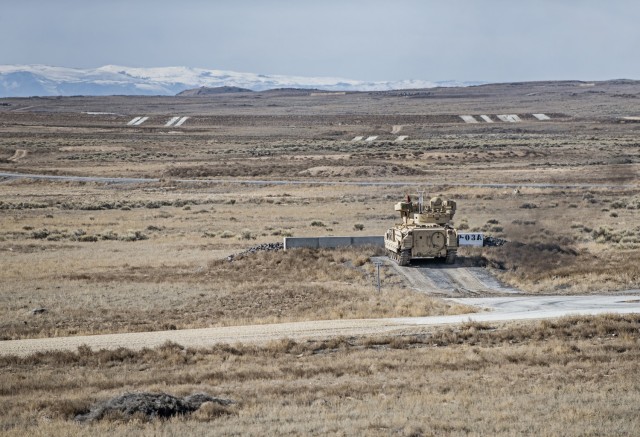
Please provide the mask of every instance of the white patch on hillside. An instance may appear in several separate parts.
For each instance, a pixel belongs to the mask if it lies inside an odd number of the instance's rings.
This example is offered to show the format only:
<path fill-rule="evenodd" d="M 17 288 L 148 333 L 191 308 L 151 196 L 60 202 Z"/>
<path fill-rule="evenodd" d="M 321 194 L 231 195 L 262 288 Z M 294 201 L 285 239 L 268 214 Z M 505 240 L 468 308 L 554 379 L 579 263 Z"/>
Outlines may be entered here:
<path fill-rule="evenodd" d="M 176 116 L 174 117 L 173 117 L 163 126 L 168 127 L 169 127 L 173 125 L 174 123 L 178 121 L 180 117 Z"/>
<path fill-rule="evenodd" d="M 185 117 L 187 116 L 183 117 L 175 124 L 175 127 L 178 127 L 184 124 L 189 117 Z"/>

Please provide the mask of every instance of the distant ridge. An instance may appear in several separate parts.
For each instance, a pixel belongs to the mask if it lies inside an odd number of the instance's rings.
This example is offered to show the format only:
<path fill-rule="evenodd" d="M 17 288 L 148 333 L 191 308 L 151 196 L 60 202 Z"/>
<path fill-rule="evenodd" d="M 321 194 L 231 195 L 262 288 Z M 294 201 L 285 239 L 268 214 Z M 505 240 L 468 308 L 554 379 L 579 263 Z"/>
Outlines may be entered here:
<path fill-rule="evenodd" d="M 235 88 L 254 91 L 261 91 L 279 89 L 283 92 L 292 92 L 291 89 L 308 89 L 339 92 L 358 91 L 380 91 L 478 85 L 483 82 L 460 82 L 454 81 L 434 82 L 422 80 L 382 81 L 365 81 L 331 77 L 313 77 L 272 75 L 183 67 L 136 68 L 112 65 L 87 69 L 56 67 L 44 65 L 0 65 L 0 97 L 61 96 L 84 95 L 94 96 L 107 95 L 175 95 L 185 91 L 204 87 L 211 89 L 222 88 L 224 92 L 248 92 L 246 91 L 230 91 Z"/>
<path fill-rule="evenodd" d="M 223 94 L 236 93 L 253 92 L 253 90 L 245 88 L 229 86 L 213 87 L 207 87 L 203 86 L 198 88 L 185 90 L 177 94 L 179 96 L 199 96 L 212 95 Z"/>

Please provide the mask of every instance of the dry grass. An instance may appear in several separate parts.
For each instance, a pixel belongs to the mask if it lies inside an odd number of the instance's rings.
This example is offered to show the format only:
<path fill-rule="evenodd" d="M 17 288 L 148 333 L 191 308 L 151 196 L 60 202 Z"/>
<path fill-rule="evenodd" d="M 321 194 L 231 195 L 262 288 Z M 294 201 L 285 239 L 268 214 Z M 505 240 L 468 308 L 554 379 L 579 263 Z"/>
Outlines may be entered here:
<path fill-rule="evenodd" d="M 193 351 L 171 343 L 152 350 L 79 351 L 39 354 L 23 358 L 2 357 L 0 363 L 5 370 L 0 381 L 0 400 L 3 413 L 0 426 L 5 435 L 63 435 L 128 434 L 301 435 L 337 434 L 342 435 L 635 435 L 639 425 L 637 409 L 640 387 L 635 376 L 640 369 L 640 318 L 636 316 L 603 316 L 592 318 L 572 318 L 528 324 L 490 325 L 471 323 L 456 328 L 414 329 L 391 336 L 337 339 L 297 343 L 286 339 L 263 346 L 223 345 Z M 206 410 L 193 416 L 151 422 L 114 419 L 90 425 L 78 425 L 69 419 L 97 402 L 128 391 L 168 392 L 180 396 L 200 390 L 239 401 L 231 415 L 208 414 Z"/>
<path fill-rule="evenodd" d="M 391 207 L 404 188 L 287 186 L 271 187 L 147 184 L 139 186 L 102 186 L 98 184 L 62 184 L 38 182 L 16 182 L 0 186 L 5 194 L 1 210 L 0 249 L 3 258 L 0 279 L 0 324 L 3 338 L 15 338 L 188 328 L 316 319 L 430 315 L 464 311 L 406 289 L 406 284 L 383 268 L 383 293 L 378 296 L 373 285 L 373 271 L 367 260 L 372 251 L 261 254 L 229 264 L 221 260 L 252 245 L 280 240 L 285 235 L 349 235 L 362 226 L 368 235 L 381 235 L 396 219 Z M 436 193 L 457 199 L 459 207 L 455 222 L 512 241 L 508 246 L 460 251 L 464 262 L 486 265 L 504 281 L 529 292 L 573 294 L 640 288 L 638 250 L 617 238 L 604 238 L 596 231 L 605 219 L 611 236 L 634 231 L 637 193 L 632 190 L 562 190 L 523 189 L 516 197 L 511 191 L 486 188 L 443 188 Z M 34 308 L 47 308 L 45 314 L 30 314 Z M 618 217 L 609 218 L 609 210 L 625 203 L 616 209 Z M 533 204 L 537 208 L 519 208 L 524 204 Z M 46 238 L 38 238 L 46 228 Z"/>
<path fill-rule="evenodd" d="M 43 285 L 42 289 L 24 292 L 18 297 L 5 295 L 6 308 L 3 315 L 2 331 L 4 339 L 118 332 L 144 331 L 308 320 L 449 314 L 469 311 L 462 306 L 449 304 L 403 288 L 398 277 L 382 275 L 385 286 L 381 294 L 373 287 L 373 268 L 368 260 L 368 251 L 345 250 L 329 251 L 296 250 L 284 252 L 261 252 L 236 259 L 232 262 L 222 259 L 213 260 L 203 267 L 194 267 L 187 264 L 136 265 L 108 266 L 98 269 L 94 266 L 85 273 L 58 272 L 59 283 L 64 290 Z M 32 307 L 47 308 L 43 314 L 31 314 Z"/>
<path fill-rule="evenodd" d="M 464 311 L 408 290 L 392 271 L 383 271 L 383 293 L 375 293 L 368 251 L 265 253 L 226 264 L 223 259 L 252 245 L 279 240 L 282 236 L 349 235 L 356 229 L 379 236 L 396 220 L 392 204 L 426 182 L 440 184 L 424 189 L 458 200 L 457 224 L 511 241 L 506 247 L 461 251 L 464 262 L 486 265 L 504 281 L 533 293 L 603 292 L 640 287 L 638 209 L 640 174 L 639 123 L 619 123 L 619 117 L 638 113 L 637 101 L 616 96 L 637 94 L 637 84 L 599 85 L 587 89 L 567 83 L 347 95 L 331 99 L 273 93 L 248 101 L 225 95 L 215 99 L 101 98 L 38 99 L 38 112 L 12 111 L 35 104 L 29 99 L 10 99 L 11 107 L 0 109 L 0 171 L 163 178 L 161 183 L 133 185 L 0 181 L 0 330 L 4 338 L 137 331 L 322 318 L 439 314 Z M 638 428 L 638 318 L 603 317 L 503 327 L 469 323 L 457 329 L 406 332 L 397 336 L 298 343 L 285 340 L 260 348 L 239 345 L 187 351 L 176 345 L 135 353 L 126 350 L 47 354 L 0 360 L 0 433 L 8 435 L 174 435 L 179 434 L 284 435 L 636 435 Z M 161 423 L 109 421 L 83 427 L 67 420 L 93 403 L 134 389 L 183 395 L 203 391 L 241 401 L 233 415 L 219 417 L 215 409 Z M 407 181 L 407 187 L 218 184 L 178 183 L 174 178 L 203 176 L 231 178 Z M 550 114 L 553 121 L 464 125 L 457 114 L 542 113 Z M 619 186 L 594 188 L 499 188 L 450 185 L 459 183 L 518 184 L 611 184 Z M 179 132 L 162 129 L 167 110 L 196 115 Z M 131 113 L 150 113 L 149 123 L 141 128 L 124 127 Z M 399 124 L 409 139 L 396 144 L 390 129 Z M 355 135 L 379 135 L 379 141 L 352 143 Z M 102 118 L 80 113 L 89 110 L 124 114 Z M 19 148 L 28 154 L 16 162 L 7 161 Z"/>

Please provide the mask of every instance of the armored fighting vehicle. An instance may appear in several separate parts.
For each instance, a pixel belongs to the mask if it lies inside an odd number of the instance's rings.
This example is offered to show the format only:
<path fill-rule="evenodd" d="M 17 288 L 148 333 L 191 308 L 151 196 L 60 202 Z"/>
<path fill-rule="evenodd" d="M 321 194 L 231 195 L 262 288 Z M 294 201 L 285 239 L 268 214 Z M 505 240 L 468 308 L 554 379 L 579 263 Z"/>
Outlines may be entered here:
<path fill-rule="evenodd" d="M 387 231 L 384 238 L 386 251 L 389 257 L 402 266 L 407 266 L 413 259 L 440 259 L 452 265 L 455 261 L 458 245 L 458 231 L 450 225 L 456 209 L 456 201 L 444 200 L 439 197 L 432 197 L 426 205 L 421 194 L 419 202 L 412 202 L 409 195 L 405 202 L 400 202 L 395 205 L 395 210 L 400 212 L 402 222 Z"/>

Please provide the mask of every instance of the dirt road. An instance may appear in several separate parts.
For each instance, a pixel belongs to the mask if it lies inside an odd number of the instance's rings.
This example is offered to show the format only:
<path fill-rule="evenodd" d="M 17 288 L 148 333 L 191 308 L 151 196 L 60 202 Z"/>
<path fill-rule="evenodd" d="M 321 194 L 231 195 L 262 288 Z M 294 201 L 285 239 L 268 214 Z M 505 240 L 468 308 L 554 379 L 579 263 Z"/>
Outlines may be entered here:
<path fill-rule="evenodd" d="M 449 265 L 430 261 L 414 262 L 409 266 L 402 267 L 385 257 L 374 257 L 375 261 L 381 262 L 404 277 L 414 290 L 433 295 L 447 297 L 475 297 L 495 295 L 514 294 L 521 293 L 517 289 L 506 286 L 499 281 L 485 269 L 480 267 L 466 267 L 458 265 Z"/>
<path fill-rule="evenodd" d="M 513 296 L 482 298 L 453 298 L 452 301 L 478 307 L 480 313 L 446 316 L 403 318 L 340 320 L 331 320 L 261 325 L 239 326 L 151 332 L 2 341 L 0 345 L 0 355 L 16 355 L 23 356 L 38 352 L 61 350 L 74 350 L 84 344 L 94 349 L 114 349 L 123 347 L 134 350 L 158 346 L 170 340 L 186 347 L 205 347 L 220 343 L 263 343 L 284 338 L 297 340 L 326 338 L 338 336 L 353 336 L 386 334 L 411 327 L 455 324 L 468 321 L 489 322 L 555 318 L 571 315 L 593 315 L 607 313 L 640 313 L 640 290 L 631 290 L 624 295 L 608 296 Z"/>

